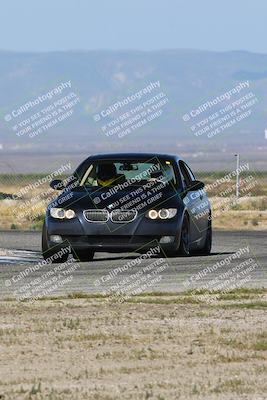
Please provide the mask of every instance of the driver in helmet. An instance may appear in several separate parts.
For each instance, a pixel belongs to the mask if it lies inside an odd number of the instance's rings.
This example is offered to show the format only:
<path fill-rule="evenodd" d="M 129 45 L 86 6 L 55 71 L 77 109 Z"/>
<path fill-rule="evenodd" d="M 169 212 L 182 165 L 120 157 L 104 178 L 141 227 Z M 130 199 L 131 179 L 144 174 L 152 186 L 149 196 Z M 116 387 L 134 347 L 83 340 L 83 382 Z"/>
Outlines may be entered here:
<path fill-rule="evenodd" d="M 116 167 L 113 163 L 105 163 L 103 164 L 99 164 L 97 168 L 97 181 L 99 186 L 108 186 L 113 185 L 116 180 L 118 177 Z"/>

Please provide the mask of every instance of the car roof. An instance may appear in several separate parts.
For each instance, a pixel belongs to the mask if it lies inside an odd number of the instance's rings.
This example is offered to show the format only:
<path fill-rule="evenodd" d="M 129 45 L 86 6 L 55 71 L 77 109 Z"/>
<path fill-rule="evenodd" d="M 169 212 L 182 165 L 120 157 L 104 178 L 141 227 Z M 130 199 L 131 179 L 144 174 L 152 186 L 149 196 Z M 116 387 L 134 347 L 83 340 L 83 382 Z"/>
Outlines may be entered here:
<path fill-rule="evenodd" d="M 120 160 L 129 159 L 131 160 L 136 159 L 146 159 L 148 160 L 156 157 L 160 159 L 166 159 L 174 161 L 178 161 L 182 159 L 177 155 L 170 154 L 156 153 L 130 153 L 126 152 L 128 153 L 116 153 L 100 154 L 89 156 L 86 160 L 86 161 L 95 160 L 107 160 L 116 159 Z"/>

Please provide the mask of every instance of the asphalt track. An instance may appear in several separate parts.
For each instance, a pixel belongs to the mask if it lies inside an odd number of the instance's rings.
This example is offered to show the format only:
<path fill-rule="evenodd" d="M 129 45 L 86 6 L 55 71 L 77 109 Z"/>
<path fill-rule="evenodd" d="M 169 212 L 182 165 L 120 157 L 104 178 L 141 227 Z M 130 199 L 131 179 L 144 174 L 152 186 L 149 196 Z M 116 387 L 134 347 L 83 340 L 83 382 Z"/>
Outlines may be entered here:
<path fill-rule="evenodd" d="M 253 287 L 267 287 L 267 251 L 266 244 L 267 232 L 237 232 L 215 231 L 213 237 L 212 255 L 208 256 L 179 257 L 163 259 L 161 265 L 158 258 L 143 260 L 138 265 L 138 254 L 96 253 L 94 261 L 81 263 L 71 262 L 55 271 L 56 264 L 34 268 L 42 259 L 40 250 L 41 232 L 30 232 L 0 231 L 0 298 L 14 297 L 21 298 L 27 293 L 31 297 L 35 297 L 37 292 L 39 297 L 70 294 L 74 292 L 97 293 L 110 293 L 136 283 L 135 288 L 142 287 L 145 292 L 157 291 L 166 292 L 181 291 L 202 287 L 211 289 L 220 288 L 227 290 L 232 286 Z M 154 264 L 152 269 L 142 270 L 146 266 Z"/>

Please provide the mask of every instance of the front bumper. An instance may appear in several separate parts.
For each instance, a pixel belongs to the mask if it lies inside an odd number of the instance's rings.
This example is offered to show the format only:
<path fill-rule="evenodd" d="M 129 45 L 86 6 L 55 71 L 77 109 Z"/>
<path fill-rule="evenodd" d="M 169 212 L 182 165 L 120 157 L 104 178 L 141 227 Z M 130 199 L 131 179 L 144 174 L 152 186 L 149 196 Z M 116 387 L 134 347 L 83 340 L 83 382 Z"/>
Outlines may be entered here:
<path fill-rule="evenodd" d="M 80 236 L 76 236 L 62 235 L 62 242 L 66 245 L 70 245 L 73 250 L 83 250 L 88 249 L 96 251 L 119 252 L 124 252 L 133 251 L 141 253 L 151 248 L 160 245 L 161 250 L 175 250 L 177 245 L 175 236 L 126 236 L 128 235 L 121 236 L 117 235 L 111 236 L 86 236 L 84 235 Z M 49 240 L 49 245 L 55 245 L 55 243 Z M 166 240 L 169 240 L 169 243 L 166 243 Z M 163 237 L 164 243 L 161 242 Z"/>
<path fill-rule="evenodd" d="M 142 252 L 157 244 L 164 250 L 173 251 L 177 250 L 177 245 L 180 241 L 181 221 L 181 217 L 178 213 L 175 218 L 168 220 L 150 220 L 142 215 L 138 216 L 134 221 L 128 223 L 118 224 L 109 221 L 105 223 L 96 223 L 86 221 L 83 216 L 78 214 L 77 218 L 70 220 L 57 220 L 48 215 L 46 218 L 49 246 L 55 245 L 54 241 L 50 241 L 50 237 L 54 235 L 60 235 L 62 239 L 66 244 L 70 245 L 74 251 L 77 250 L 88 249 L 96 251 L 118 252 L 131 251 Z M 166 244 L 166 237 L 170 239 Z"/>

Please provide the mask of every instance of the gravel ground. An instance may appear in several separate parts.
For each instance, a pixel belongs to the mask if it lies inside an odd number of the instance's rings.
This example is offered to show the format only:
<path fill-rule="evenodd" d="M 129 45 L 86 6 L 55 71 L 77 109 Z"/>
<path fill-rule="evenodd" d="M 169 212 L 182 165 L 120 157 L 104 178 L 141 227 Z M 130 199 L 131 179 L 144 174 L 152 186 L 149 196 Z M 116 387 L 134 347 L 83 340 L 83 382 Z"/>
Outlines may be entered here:
<path fill-rule="evenodd" d="M 8 400 L 47 399 L 82 400 L 141 399 L 170 400 L 174 399 L 237 400 L 266 400 L 267 385 L 266 376 L 267 341 L 266 322 L 267 290 L 246 289 L 223 295 L 210 303 L 197 301 L 194 296 L 178 294 L 150 295 L 135 297 L 122 304 L 112 304 L 105 298 L 89 295 L 79 298 L 53 298 L 30 303 L 13 301 L 1 301 L 0 327 L 0 399 Z"/>

